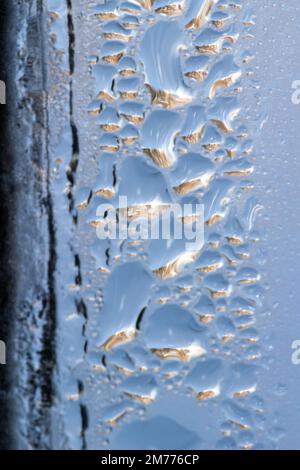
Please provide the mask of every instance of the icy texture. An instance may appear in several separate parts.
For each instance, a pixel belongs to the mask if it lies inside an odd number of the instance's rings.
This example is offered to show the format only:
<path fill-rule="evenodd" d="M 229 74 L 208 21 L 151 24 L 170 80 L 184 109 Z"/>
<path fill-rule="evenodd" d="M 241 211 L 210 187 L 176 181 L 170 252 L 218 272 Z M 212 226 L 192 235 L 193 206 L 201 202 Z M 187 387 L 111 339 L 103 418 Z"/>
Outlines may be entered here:
<path fill-rule="evenodd" d="M 57 310 L 58 320 L 58 385 L 60 397 L 57 413 L 63 437 L 55 446 L 70 448 L 175 448 L 257 448 L 268 445 L 264 427 L 264 407 L 258 380 L 264 367 L 256 318 L 262 311 L 263 290 L 259 263 L 256 258 L 259 235 L 255 230 L 260 205 L 253 195 L 255 168 L 253 135 L 242 107 L 244 87 L 254 86 L 250 61 L 253 20 L 247 1 L 227 0 L 155 0 L 67 1 L 48 1 L 50 32 L 53 36 L 51 80 L 53 85 L 50 96 L 51 150 L 53 161 L 52 187 L 57 224 L 58 254 Z M 187 252 L 184 243 L 103 241 L 96 237 L 97 218 L 96 210 L 99 203 L 110 202 L 118 209 L 118 196 L 127 196 L 134 219 L 171 203 L 191 201 L 205 204 L 205 243 L 201 251 Z M 259 118 L 255 125 L 260 126 L 264 118 Z"/>

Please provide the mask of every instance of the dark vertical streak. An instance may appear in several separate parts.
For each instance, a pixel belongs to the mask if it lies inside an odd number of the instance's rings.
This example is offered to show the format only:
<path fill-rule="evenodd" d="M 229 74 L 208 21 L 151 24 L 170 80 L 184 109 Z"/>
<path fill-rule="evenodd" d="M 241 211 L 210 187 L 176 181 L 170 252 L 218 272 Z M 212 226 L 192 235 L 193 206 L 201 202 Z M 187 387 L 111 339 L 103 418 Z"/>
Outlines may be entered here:
<path fill-rule="evenodd" d="M 7 105 L 0 105 L 0 225 L 0 339 L 6 343 L 7 365 L 0 365 L 0 449 L 13 449 L 13 431 L 12 427 L 13 415 L 13 406 L 12 391 L 13 387 L 12 364 L 12 340 L 13 320 L 10 313 L 14 311 L 14 294 L 16 278 L 16 269 L 11 259 L 14 243 L 14 228 L 13 217 L 15 206 L 15 188 L 12 176 L 12 170 L 15 164 L 14 152 L 9 144 L 13 136 L 12 112 L 15 93 L 12 77 L 14 76 L 14 64 L 12 57 L 16 50 L 13 37 L 15 30 L 15 21 L 13 8 L 10 2 L 0 2 L 0 79 L 6 83 L 7 99 Z"/>
<path fill-rule="evenodd" d="M 42 426 L 47 434 L 47 441 L 51 434 L 51 421 L 49 416 L 47 410 L 53 406 L 55 395 L 54 375 L 57 363 L 56 352 L 56 331 L 57 325 L 55 277 L 57 259 L 56 248 L 56 243 L 55 222 L 50 180 L 51 166 L 49 151 L 49 126 L 48 105 L 47 82 L 47 66 L 46 33 L 44 29 L 45 14 L 43 0 L 38 0 L 37 6 L 38 16 L 38 33 L 41 43 L 40 55 L 41 59 L 41 92 L 43 99 L 42 117 L 44 136 L 44 151 L 46 159 L 47 174 L 46 183 L 46 198 L 45 202 L 48 221 L 48 255 L 47 278 L 47 285 L 48 291 L 43 313 L 45 322 L 43 327 L 42 344 L 40 359 L 40 380 L 42 407 L 41 416 L 43 422 Z"/>
<path fill-rule="evenodd" d="M 69 210 L 73 217 L 73 222 L 77 224 L 77 214 L 74 208 L 73 188 L 75 184 L 75 177 L 77 169 L 80 150 L 78 132 L 78 130 L 74 120 L 73 97 L 73 76 L 75 69 L 75 48 L 76 44 L 75 39 L 75 33 L 73 17 L 73 9 L 72 0 L 66 0 L 68 12 L 67 18 L 69 43 L 69 73 L 70 77 L 69 88 L 69 103 L 70 123 L 72 142 L 72 156 L 67 173 L 67 176 L 70 184 L 69 193 Z"/>
<path fill-rule="evenodd" d="M 71 77 L 73 75 L 75 68 L 75 35 L 73 19 L 72 12 L 72 0 L 67 0 L 68 16 L 68 23 L 69 43 L 69 65 Z"/>
<path fill-rule="evenodd" d="M 86 436 L 85 435 L 89 425 L 88 411 L 85 405 L 81 403 L 80 405 L 81 425 L 81 431 L 82 445 L 81 450 L 86 450 L 87 448 Z M 84 392 L 84 386 L 82 382 L 78 380 L 78 392 L 81 396 Z"/>
<path fill-rule="evenodd" d="M 79 160 L 80 150 L 78 131 L 74 118 L 73 87 L 73 77 L 75 69 L 75 54 L 76 40 L 73 16 L 73 7 L 72 0 L 66 0 L 68 12 L 68 25 L 69 47 L 69 72 L 70 76 L 69 87 L 69 99 L 70 123 L 72 142 L 72 156 L 67 173 L 68 180 L 70 185 L 68 194 L 69 200 L 69 211 L 72 216 L 74 225 L 77 226 L 77 212 L 75 207 L 73 191 L 75 183 L 75 179 Z M 82 403 L 80 405 L 81 427 L 82 450 L 86 450 L 87 446 L 85 434 L 88 427 L 88 412 L 86 406 Z M 77 313 L 85 319 L 82 330 L 82 336 L 85 338 L 86 327 L 88 317 L 88 313 L 86 305 L 83 299 L 80 297 L 75 301 Z M 74 256 L 74 262 L 77 273 L 75 277 L 75 284 L 81 287 L 82 283 L 80 256 L 76 253 Z M 88 341 L 85 339 L 84 348 L 84 353 L 87 353 Z M 83 393 L 83 385 L 80 381 L 79 386 L 79 393 Z"/>
<path fill-rule="evenodd" d="M 88 414 L 87 409 L 85 405 L 81 404 L 80 406 L 81 418 L 81 423 L 82 431 L 81 429 L 82 445 L 82 450 L 86 450 L 87 449 L 87 445 L 86 438 L 85 434 L 88 428 Z"/>

